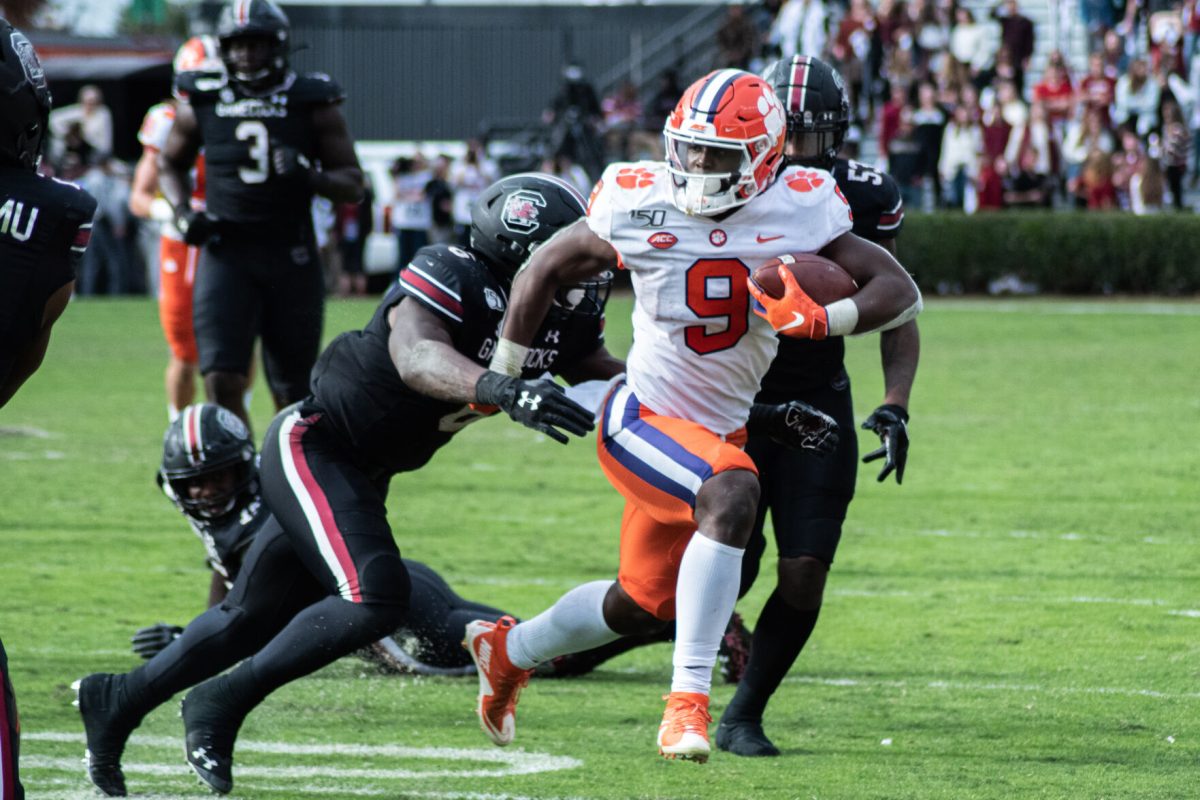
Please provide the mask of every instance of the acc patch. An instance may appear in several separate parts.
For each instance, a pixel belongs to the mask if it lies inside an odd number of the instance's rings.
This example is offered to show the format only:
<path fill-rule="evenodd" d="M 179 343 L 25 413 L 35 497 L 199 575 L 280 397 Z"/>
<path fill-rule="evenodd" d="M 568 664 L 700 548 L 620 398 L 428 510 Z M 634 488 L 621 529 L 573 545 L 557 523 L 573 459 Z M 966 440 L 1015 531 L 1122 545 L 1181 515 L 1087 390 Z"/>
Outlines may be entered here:
<path fill-rule="evenodd" d="M 673 246 L 678 242 L 678 238 L 674 235 L 665 231 L 661 231 L 653 234 L 647 240 L 652 247 L 662 250 L 668 249 Z"/>
<path fill-rule="evenodd" d="M 542 194 L 533 190 L 521 189 L 511 194 L 506 198 L 501 217 L 502 224 L 511 232 L 522 234 L 529 234 L 540 228 L 539 209 L 545 208 L 547 204 Z"/>
<path fill-rule="evenodd" d="M 714 229 L 709 235 L 710 242 L 713 246 L 720 247 L 724 245 L 727 241 L 727 234 L 721 229 Z"/>

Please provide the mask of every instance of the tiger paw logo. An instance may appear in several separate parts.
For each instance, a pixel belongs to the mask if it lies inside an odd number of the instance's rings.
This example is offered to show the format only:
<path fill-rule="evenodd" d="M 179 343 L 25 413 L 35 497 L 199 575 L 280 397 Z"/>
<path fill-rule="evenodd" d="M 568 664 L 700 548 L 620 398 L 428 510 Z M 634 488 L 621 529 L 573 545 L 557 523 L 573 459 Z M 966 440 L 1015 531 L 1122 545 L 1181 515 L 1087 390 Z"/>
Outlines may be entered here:
<path fill-rule="evenodd" d="M 800 171 L 787 178 L 787 185 L 793 190 L 799 192 L 806 192 L 814 190 L 822 185 L 826 180 L 815 172 Z"/>
<path fill-rule="evenodd" d="M 616 181 L 619 186 L 625 189 L 644 188 L 652 185 L 654 181 L 654 175 L 649 169 L 638 167 L 640 168 L 623 168 L 617 173 Z"/>

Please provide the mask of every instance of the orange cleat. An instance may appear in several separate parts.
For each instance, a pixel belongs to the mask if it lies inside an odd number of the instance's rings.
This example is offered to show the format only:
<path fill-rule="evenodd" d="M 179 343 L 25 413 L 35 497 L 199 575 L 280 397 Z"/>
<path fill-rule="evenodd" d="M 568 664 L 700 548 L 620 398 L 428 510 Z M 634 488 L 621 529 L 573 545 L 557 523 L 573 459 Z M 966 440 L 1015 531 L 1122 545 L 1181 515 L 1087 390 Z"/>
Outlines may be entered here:
<path fill-rule="evenodd" d="M 710 751 L 708 728 L 711 718 L 708 710 L 709 698 L 706 694 L 686 692 L 673 692 L 663 697 L 667 704 L 658 734 L 659 753 L 667 758 L 691 760 L 703 763 L 707 761 Z"/>
<path fill-rule="evenodd" d="M 512 742 L 515 734 L 515 710 L 521 689 L 526 685 L 533 671 L 517 668 L 508 659 L 506 647 L 507 633 L 518 623 L 510 616 L 503 616 L 495 623 L 477 619 L 467 624 L 464 643 L 477 667 L 479 679 L 477 711 L 482 729 L 497 746 L 505 746 Z"/>

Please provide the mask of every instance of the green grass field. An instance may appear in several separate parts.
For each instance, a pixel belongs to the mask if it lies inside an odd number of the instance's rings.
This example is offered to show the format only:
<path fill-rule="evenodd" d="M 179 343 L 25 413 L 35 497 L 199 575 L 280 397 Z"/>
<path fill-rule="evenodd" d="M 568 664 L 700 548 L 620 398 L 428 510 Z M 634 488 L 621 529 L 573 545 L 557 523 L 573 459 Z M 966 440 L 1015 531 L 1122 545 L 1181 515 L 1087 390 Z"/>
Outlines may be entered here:
<path fill-rule="evenodd" d="M 962 800 L 969 798 L 1184 798 L 1200 796 L 1200 553 L 1196 521 L 1200 516 L 1200 305 L 1193 303 L 932 301 L 921 318 L 923 357 L 912 405 L 912 448 L 904 486 L 875 483 L 876 465 L 864 465 L 819 627 L 767 713 L 767 729 L 785 752 L 780 759 L 746 760 L 719 753 L 705 766 L 660 760 L 653 743 L 670 674 L 670 648 L 663 644 L 625 655 L 583 680 L 534 682 L 523 696 L 516 745 L 503 751 L 487 743 L 472 714 L 475 680 L 384 677 L 351 657 L 281 690 L 247 719 L 237 751 L 235 796 L 250 798 L 772 798 Z M 76 301 L 56 329 L 46 366 L 0 415 L 0 624 L 22 713 L 22 774 L 30 798 L 92 797 L 82 766 L 82 729 L 67 685 L 92 670 L 125 671 L 137 663 L 126 645 L 133 629 L 160 620 L 183 622 L 202 610 L 208 582 L 201 546 L 153 483 L 165 417 L 161 375 L 165 352 L 151 301 Z M 436 566 L 463 595 L 529 616 L 576 583 L 614 575 L 620 500 L 597 469 L 591 440 L 562 447 L 502 418 L 473 425 L 422 471 L 393 481 L 389 512 L 403 553 Z M 150 715 L 125 754 L 130 789 L 144 798 L 206 795 L 183 764 L 176 702 Z M 869 337 L 849 345 L 860 421 L 879 401 L 877 340 Z M 363 324 L 373 308 L 367 303 L 336 302 L 329 308 L 328 334 Z M 628 299 L 616 298 L 610 308 L 611 349 L 622 353 L 628 342 Z M 740 605 L 751 624 L 770 587 L 765 580 Z M 252 409 L 259 434 L 271 416 L 261 385 Z M 733 688 L 717 684 L 713 711 L 719 715 Z"/>

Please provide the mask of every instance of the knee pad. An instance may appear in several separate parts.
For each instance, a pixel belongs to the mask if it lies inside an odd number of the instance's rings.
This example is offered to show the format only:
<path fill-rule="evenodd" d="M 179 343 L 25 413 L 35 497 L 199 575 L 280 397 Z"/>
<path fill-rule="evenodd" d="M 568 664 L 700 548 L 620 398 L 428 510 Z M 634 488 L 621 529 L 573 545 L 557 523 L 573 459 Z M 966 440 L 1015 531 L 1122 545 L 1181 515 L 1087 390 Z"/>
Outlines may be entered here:
<path fill-rule="evenodd" d="M 795 558 L 780 558 L 778 573 L 778 590 L 786 603 L 799 610 L 809 610 L 818 608 L 821 604 L 829 565 L 814 557 L 802 556 Z"/>
<path fill-rule="evenodd" d="M 400 624 L 407 614 L 410 605 L 411 587 L 411 579 L 402 560 L 396 553 L 378 554 L 368 560 L 359 571 L 361 593 L 364 603 L 379 607 L 382 616 L 388 618 L 390 626 L 387 630 L 392 630 Z"/>

